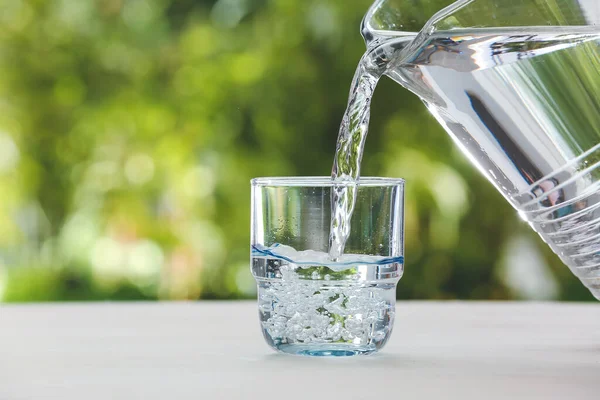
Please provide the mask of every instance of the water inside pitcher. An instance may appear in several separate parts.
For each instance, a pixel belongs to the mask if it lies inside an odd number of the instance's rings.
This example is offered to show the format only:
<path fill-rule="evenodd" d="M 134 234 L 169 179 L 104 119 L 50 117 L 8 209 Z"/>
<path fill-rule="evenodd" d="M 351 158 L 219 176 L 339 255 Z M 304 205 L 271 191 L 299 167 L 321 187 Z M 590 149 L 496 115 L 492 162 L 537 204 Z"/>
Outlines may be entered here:
<path fill-rule="evenodd" d="M 503 195 L 593 294 L 600 301 L 600 0 L 461 0 L 456 2 L 429 0 L 379 0 L 374 3 L 363 20 L 362 33 L 367 43 L 370 68 L 381 69 L 383 73 L 420 97 L 430 111 L 471 161 Z M 432 16 L 424 26 L 416 25 Z M 447 7 L 436 12 L 440 5 Z"/>

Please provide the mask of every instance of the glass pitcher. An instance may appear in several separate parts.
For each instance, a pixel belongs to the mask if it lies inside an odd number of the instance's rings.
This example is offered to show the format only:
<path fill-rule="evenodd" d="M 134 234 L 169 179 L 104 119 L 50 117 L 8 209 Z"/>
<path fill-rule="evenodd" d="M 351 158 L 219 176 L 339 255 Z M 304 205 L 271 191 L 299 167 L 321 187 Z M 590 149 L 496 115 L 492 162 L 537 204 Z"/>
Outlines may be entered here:
<path fill-rule="evenodd" d="M 469 159 L 503 195 L 593 294 L 600 300 L 600 151 L 600 0 L 462 0 L 453 2 L 446 0 L 377 0 L 363 19 L 362 33 L 371 56 L 378 68 L 385 68 L 385 74 L 420 97 L 430 111 Z M 415 25 L 432 16 L 424 26 Z"/>

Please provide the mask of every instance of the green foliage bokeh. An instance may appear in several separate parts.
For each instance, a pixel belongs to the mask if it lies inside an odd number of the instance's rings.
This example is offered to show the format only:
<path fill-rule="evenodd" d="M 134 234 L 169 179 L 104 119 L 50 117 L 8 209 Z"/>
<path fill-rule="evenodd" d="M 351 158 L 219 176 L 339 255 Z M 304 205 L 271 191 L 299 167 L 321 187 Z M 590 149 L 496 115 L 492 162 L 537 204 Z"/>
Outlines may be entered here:
<path fill-rule="evenodd" d="M 336 139 L 354 69 L 364 49 L 358 25 L 370 2 L 335 0 L 294 1 L 284 0 L 88 0 L 13 0 L 0 3 L 0 299 L 7 301 L 48 301 L 52 300 L 246 298 L 254 296 L 254 284 L 248 268 L 249 222 L 249 180 L 256 176 L 329 175 Z M 406 212 L 406 272 L 399 286 L 399 298 L 519 299 L 503 278 L 502 263 L 507 242 L 516 236 L 527 238 L 538 249 L 559 287 L 558 299 L 592 299 L 584 288 L 457 150 L 417 97 L 385 78 L 376 91 L 362 172 L 366 175 L 404 177 L 407 181 Z"/>

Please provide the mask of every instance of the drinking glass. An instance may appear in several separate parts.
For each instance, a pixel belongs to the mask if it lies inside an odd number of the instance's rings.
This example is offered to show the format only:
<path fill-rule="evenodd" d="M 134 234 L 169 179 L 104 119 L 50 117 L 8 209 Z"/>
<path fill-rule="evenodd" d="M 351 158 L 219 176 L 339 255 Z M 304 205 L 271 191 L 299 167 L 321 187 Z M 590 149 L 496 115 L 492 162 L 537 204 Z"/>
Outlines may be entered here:
<path fill-rule="evenodd" d="M 347 356 L 373 353 L 382 348 L 390 337 L 395 313 L 396 286 L 403 272 L 403 245 L 404 181 L 400 179 L 365 177 L 356 182 L 337 183 L 329 177 L 274 177 L 252 179 L 251 254 L 251 269 L 258 286 L 258 303 L 260 323 L 264 337 L 272 348 L 285 353 L 314 356 Z M 355 194 L 355 202 L 344 254 L 334 261 L 329 257 L 328 248 L 333 192 L 341 186 L 351 186 Z"/>

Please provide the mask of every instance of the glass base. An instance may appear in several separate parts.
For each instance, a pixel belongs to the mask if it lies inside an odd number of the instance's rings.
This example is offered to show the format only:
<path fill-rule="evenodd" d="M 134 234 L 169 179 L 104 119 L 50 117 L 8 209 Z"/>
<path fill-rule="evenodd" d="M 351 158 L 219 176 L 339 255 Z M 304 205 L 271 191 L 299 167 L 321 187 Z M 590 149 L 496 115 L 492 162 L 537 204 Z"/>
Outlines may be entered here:
<path fill-rule="evenodd" d="M 334 357 L 370 354 L 382 348 L 390 337 L 393 325 L 395 312 L 395 290 L 397 280 L 391 281 L 358 283 L 346 280 L 342 281 L 283 279 L 259 281 L 259 315 L 263 335 L 269 346 L 283 353 L 308 356 L 327 356 Z"/>
<path fill-rule="evenodd" d="M 299 344 L 284 344 L 274 347 L 279 351 L 288 354 L 304 356 L 327 357 L 342 357 L 371 354 L 377 351 L 377 349 L 374 345 L 368 346 L 349 345 L 339 344 L 315 344 L 311 345 Z"/>

